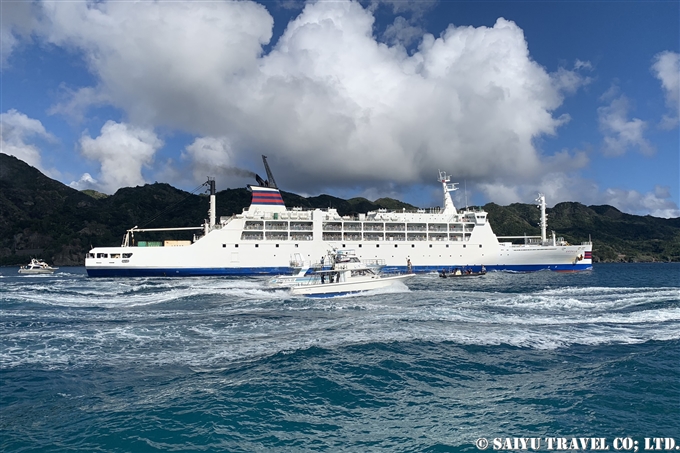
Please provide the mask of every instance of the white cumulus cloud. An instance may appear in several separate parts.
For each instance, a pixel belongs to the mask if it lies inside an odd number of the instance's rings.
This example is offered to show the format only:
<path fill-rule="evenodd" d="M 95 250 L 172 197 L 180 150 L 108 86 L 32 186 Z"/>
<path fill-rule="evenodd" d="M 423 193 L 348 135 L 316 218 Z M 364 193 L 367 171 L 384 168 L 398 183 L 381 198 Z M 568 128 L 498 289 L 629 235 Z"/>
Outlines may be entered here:
<path fill-rule="evenodd" d="M 568 95 L 589 81 L 579 71 L 590 69 L 590 63 L 577 61 L 573 69 L 550 74 L 530 57 L 524 34 L 514 22 L 500 18 L 493 27 L 450 26 L 438 36 L 423 33 L 404 22 L 392 30 L 403 39 L 415 39 L 420 45 L 409 55 L 401 44 L 383 44 L 374 35 L 374 15 L 358 2 L 342 1 L 308 3 L 296 19 L 290 22 L 272 50 L 266 56 L 262 50 L 272 37 L 273 18 L 262 5 L 251 2 L 42 2 L 42 36 L 51 43 L 80 51 L 98 83 L 72 90 L 72 100 L 55 106 L 53 112 L 82 111 L 84 104 L 108 102 L 123 110 L 131 123 L 174 129 L 200 137 L 225 137 L 224 145 L 207 147 L 210 156 L 224 155 L 225 162 L 256 162 L 253 156 L 268 155 L 282 188 L 302 192 L 351 185 L 368 189 L 392 183 L 405 185 L 431 181 L 439 167 L 474 180 L 492 179 L 507 184 L 540 179 L 553 163 L 534 145 L 538 137 L 554 134 L 570 117 L 552 115 Z M 418 2 L 390 3 L 394 8 L 414 10 Z M 566 166 L 580 166 L 580 156 L 572 155 L 577 161 Z"/>
<path fill-rule="evenodd" d="M 67 185 L 77 190 L 95 189 L 99 188 L 99 184 L 97 180 L 92 177 L 89 173 L 84 173 L 78 181 L 73 181 Z"/>
<path fill-rule="evenodd" d="M 125 110 L 133 124 L 162 124 L 201 134 L 220 130 L 228 122 L 238 121 L 240 113 L 236 102 L 244 83 L 257 68 L 263 44 L 271 38 L 273 20 L 264 7 L 252 2 L 75 2 L 43 2 L 43 33 L 48 41 L 57 45 L 74 48 L 82 52 L 90 70 L 98 79 L 97 93 L 87 92 L 89 98 L 110 99 L 112 104 Z"/>
<path fill-rule="evenodd" d="M 593 79 L 591 77 L 582 75 L 581 72 L 586 70 L 590 71 L 592 70 L 592 66 L 589 62 L 585 61 L 576 60 L 573 70 L 567 70 L 566 68 L 560 67 L 555 73 L 551 74 L 556 87 L 566 93 L 572 94 L 582 87 L 591 83 Z"/>
<path fill-rule="evenodd" d="M 93 139 L 89 135 L 85 134 L 81 137 L 80 142 L 81 151 L 84 156 L 100 163 L 100 172 L 97 190 L 110 194 L 114 193 L 119 188 L 145 184 L 145 180 L 142 174 L 142 167 L 151 164 L 155 153 L 164 143 L 150 130 L 112 121 L 107 121 L 102 128 L 99 136 Z M 81 182 L 93 184 L 93 177 L 89 176 L 81 179 Z"/>
<path fill-rule="evenodd" d="M 666 97 L 666 103 L 671 110 L 671 114 L 664 117 L 662 125 L 669 129 L 677 126 L 680 120 L 680 54 L 672 51 L 667 51 L 657 54 L 654 58 L 654 62 L 651 69 L 660 81 Z"/>
<path fill-rule="evenodd" d="M 7 112 L 0 114 L 0 150 L 2 153 L 14 156 L 34 167 L 49 175 L 51 172 L 43 167 L 40 150 L 34 143 L 30 143 L 31 140 L 40 139 L 51 142 L 56 140 L 51 134 L 47 132 L 41 122 L 38 120 L 30 118 L 26 115 L 14 109 L 7 110 Z"/>
<path fill-rule="evenodd" d="M 669 218 L 675 218 L 680 217 L 680 210 L 675 202 L 672 201 L 669 189 L 668 187 L 656 186 L 654 192 L 641 193 L 637 191 L 611 188 L 607 189 L 601 197 L 604 204 L 612 205 L 624 212 L 642 215 L 651 215 L 656 217 Z"/>
<path fill-rule="evenodd" d="M 630 102 L 626 96 L 622 95 L 617 95 L 617 88 L 611 88 L 603 97 L 603 99 L 611 99 L 609 105 L 603 106 L 598 108 L 598 117 L 600 130 L 604 135 L 604 140 L 603 151 L 605 155 L 612 156 L 619 156 L 625 154 L 628 149 L 637 149 L 641 154 L 649 156 L 655 152 L 654 148 L 648 140 L 644 137 L 644 133 L 647 127 L 647 122 L 638 118 L 628 119 L 628 115 L 630 108 Z"/>
<path fill-rule="evenodd" d="M 4 66 L 8 64 L 8 60 L 15 48 L 19 46 L 21 42 L 30 39 L 30 35 L 37 24 L 32 10 L 33 6 L 32 2 L 24 1 L 9 1 L 2 2 L 0 18 L 0 63 Z"/>
<path fill-rule="evenodd" d="M 669 187 L 655 186 L 654 191 L 646 192 L 616 188 L 600 188 L 596 182 L 578 176 L 565 173 L 558 172 L 547 174 L 539 181 L 523 185 L 508 185 L 488 183 L 479 184 L 475 188 L 482 191 L 498 204 L 505 205 L 513 203 L 526 203 L 535 198 L 538 193 L 545 193 L 548 206 L 553 206 L 558 203 L 568 201 L 578 200 L 585 205 L 611 205 L 624 212 L 640 215 L 649 215 L 665 218 L 675 218 L 680 217 L 680 210 L 677 203 L 673 202 Z M 458 198 L 460 204 L 460 192 Z"/>

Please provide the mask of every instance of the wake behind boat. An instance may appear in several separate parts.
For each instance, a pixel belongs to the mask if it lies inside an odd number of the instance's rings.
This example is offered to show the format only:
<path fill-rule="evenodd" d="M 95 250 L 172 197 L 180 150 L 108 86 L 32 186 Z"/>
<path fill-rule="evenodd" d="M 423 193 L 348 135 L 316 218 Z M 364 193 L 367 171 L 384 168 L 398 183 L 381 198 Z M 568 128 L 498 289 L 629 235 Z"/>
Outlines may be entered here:
<path fill-rule="evenodd" d="M 263 157 L 268 180 L 257 177 L 258 185 L 247 186 L 252 192 L 252 203 L 240 213 L 216 219 L 215 180 L 209 178 L 210 198 L 209 220 L 197 227 L 143 229 L 135 227 L 127 231 L 120 247 L 95 247 L 86 255 L 85 266 L 90 277 L 250 275 L 277 275 L 294 273 L 289 257 L 297 253 L 307 262 L 325 254 L 329 248 L 356 250 L 359 260 L 382 260 L 387 272 L 406 272 L 405 262 L 410 258 L 419 264 L 412 269 L 416 272 L 438 272 L 443 268 L 468 267 L 521 272 L 544 270 L 570 272 L 592 269 L 592 244 L 590 240 L 574 246 L 554 235 L 547 237 L 546 204 L 543 194 L 537 199 L 541 213 L 541 236 L 499 237 L 494 234 L 485 211 L 478 209 L 456 210 L 450 193 L 458 189 L 444 172 L 439 171 L 439 179 L 443 192 L 443 208 L 410 212 L 381 209 L 354 216 L 341 216 L 334 208 L 306 210 L 286 207 L 264 155 Z M 165 240 L 152 243 L 138 240 L 139 235 L 146 232 L 166 235 Z M 192 240 L 177 240 L 178 230 L 196 230 Z"/>
<path fill-rule="evenodd" d="M 33 258 L 30 263 L 25 266 L 20 267 L 17 273 L 24 274 L 52 274 L 59 267 L 53 267 L 49 265 L 42 260 Z"/>

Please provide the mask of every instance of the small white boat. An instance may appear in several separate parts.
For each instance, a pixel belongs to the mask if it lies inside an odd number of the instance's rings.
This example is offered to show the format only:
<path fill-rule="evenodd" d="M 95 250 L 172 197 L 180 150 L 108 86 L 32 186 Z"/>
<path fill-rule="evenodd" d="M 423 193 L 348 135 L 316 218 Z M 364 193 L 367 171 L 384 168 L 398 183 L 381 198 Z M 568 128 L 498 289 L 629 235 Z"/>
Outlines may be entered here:
<path fill-rule="evenodd" d="M 42 260 L 37 259 L 33 258 L 30 263 L 25 266 L 20 267 L 18 272 L 22 274 L 50 274 L 59 268 L 50 266 Z"/>
<path fill-rule="evenodd" d="M 416 275 L 412 273 L 386 276 L 380 274 L 354 256 L 345 256 L 345 260 L 335 262 L 331 269 L 324 269 L 316 271 L 310 275 L 307 281 L 300 282 L 290 288 L 290 294 L 311 297 L 324 298 L 356 293 L 388 287 L 399 281 L 404 281 Z"/>
<path fill-rule="evenodd" d="M 360 260 L 356 255 L 355 250 L 334 250 L 330 252 L 317 263 L 305 262 L 302 258 L 300 254 L 295 254 L 291 257 L 290 264 L 293 273 L 288 275 L 279 275 L 268 280 L 267 284 L 270 286 L 281 287 L 291 287 L 314 283 L 315 280 L 320 280 L 319 272 L 324 270 L 331 271 L 338 263 L 352 263 L 353 266 L 366 267 L 378 274 L 385 265 L 384 260 Z"/>

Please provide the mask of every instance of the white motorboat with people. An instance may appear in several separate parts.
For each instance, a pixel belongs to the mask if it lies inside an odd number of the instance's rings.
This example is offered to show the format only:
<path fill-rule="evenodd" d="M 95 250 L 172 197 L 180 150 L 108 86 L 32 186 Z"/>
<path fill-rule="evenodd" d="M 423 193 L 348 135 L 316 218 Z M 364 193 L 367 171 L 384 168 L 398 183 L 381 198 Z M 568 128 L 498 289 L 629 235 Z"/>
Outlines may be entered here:
<path fill-rule="evenodd" d="M 356 256 L 340 254 L 336 256 L 335 261 L 329 269 L 320 269 L 310 274 L 307 280 L 291 286 L 290 291 L 292 295 L 322 298 L 331 297 L 363 292 L 388 287 L 397 282 L 402 282 L 415 276 L 412 272 L 404 274 L 382 274 L 360 261 Z"/>
<path fill-rule="evenodd" d="M 293 272 L 290 274 L 276 276 L 268 280 L 267 285 L 277 287 L 290 287 L 311 282 L 317 278 L 313 273 L 325 270 L 330 270 L 338 263 L 345 263 L 349 262 L 362 264 L 377 273 L 379 273 L 385 265 L 385 260 L 376 259 L 360 260 L 356 255 L 355 250 L 339 250 L 331 247 L 331 250 L 316 263 L 307 262 L 303 260 L 300 254 L 294 254 L 291 258 L 290 265 Z"/>
<path fill-rule="evenodd" d="M 470 267 L 459 267 L 447 269 L 443 269 L 439 272 L 439 276 L 442 278 L 473 277 L 478 276 L 482 276 L 486 275 L 486 270 L 485 266 L 480 266 L 482 267 L 477 270 Z"/>
<path fill-rule="evenodd" d="M 29 264 L 20 267 L 17 273 L 24 274 L 52 274 L 59 267 L 53 267 L 49 265 L 42 260 L 33 258 Z"/>

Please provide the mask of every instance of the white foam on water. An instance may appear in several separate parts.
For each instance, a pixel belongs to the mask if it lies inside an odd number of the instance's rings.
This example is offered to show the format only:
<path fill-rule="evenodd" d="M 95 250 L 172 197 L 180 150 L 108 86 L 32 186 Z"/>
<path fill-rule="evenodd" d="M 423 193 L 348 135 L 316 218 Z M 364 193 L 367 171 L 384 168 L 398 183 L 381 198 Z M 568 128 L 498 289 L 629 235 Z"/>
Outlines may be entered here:
<path fill-rule="evenodd" d="M 1 367 L 12 367 L 26 364 L 60 368 L 91 364 L 114 365 L 121 362 L 144 361 L 154 365 L 179 363 L 198 368 L 258 358 L 313 347 L 332 348 L 364 343 L 404 341 L 448 341 L 460 344 L 489 345 L 503 344 L 536 349 L 553 349 L 572 345 L 631 344 L 653 340 L 666 341 L 680 339 L 680 303 L 677 288 L 556 288 L 516 294 L 448 288 L 417 290 L 402 284 L 353 296 L 327 299 L 292 298 L 287 289 L 270 289 L 264 279 L 222 279 L 218 278 L 102 280 L 77 278 L 61 280 L 57 288 L 51 285 L 15 285 L 0 297 L 43 305 L 45 309 L 5 309 L 0 305 Z"/>

